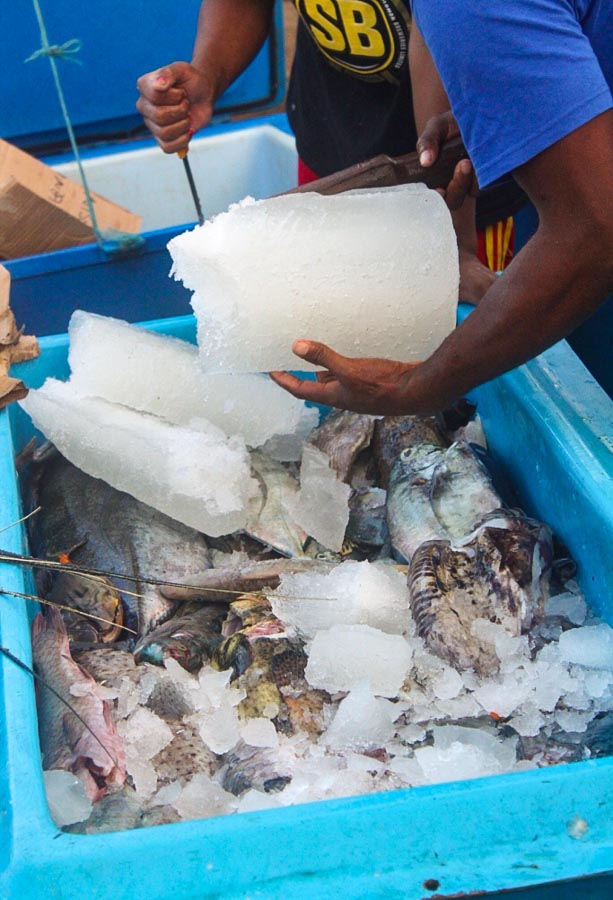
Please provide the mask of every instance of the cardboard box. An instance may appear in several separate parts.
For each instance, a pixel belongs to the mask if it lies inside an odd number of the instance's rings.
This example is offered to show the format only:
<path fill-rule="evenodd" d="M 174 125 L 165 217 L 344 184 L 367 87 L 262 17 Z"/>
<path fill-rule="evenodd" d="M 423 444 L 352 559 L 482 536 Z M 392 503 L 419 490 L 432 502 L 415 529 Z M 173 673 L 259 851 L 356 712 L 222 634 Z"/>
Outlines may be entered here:
<path fill-rule="evenodd" d="M 0 140 L 0 258 L 9 259 L 78 246 L 95 240 L 83 186 L 68 178 L 4 140 Z M 92 194 L 97 223 L 100 230 L 110 229 L 138 234 L 141 226 L 141 217 L 96 194 Z"/>
<path fill-rule="evenodd" d="M 35 358 L 40 353 L 37 339 L 32 336 L 26 336 L 17 328 L 14 316 L 9 304 L 11 279 L 10 274 L 4 266 L 0 265 L 0 410 L 13 401 L 26 397 L 27 389 L 21 380 L 11 377 L 8 373 L 12 364 Z"/>

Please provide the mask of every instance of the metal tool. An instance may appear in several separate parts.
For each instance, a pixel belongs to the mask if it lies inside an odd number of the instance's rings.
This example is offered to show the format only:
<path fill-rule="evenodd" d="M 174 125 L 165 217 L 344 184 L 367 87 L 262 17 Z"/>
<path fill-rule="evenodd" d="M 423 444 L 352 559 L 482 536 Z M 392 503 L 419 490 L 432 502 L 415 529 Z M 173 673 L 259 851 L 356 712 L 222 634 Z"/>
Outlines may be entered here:
<path fill-rule="evenodd" d="M 195 205 L 198 221 L 200 225 L 204 225 L 204 218 L 200 201 L 193 176 L 188 158 L 188 148 L 184 148 L 183 150 L 178 151 L 178 155 L 183 163 L 193 200 Z"/>

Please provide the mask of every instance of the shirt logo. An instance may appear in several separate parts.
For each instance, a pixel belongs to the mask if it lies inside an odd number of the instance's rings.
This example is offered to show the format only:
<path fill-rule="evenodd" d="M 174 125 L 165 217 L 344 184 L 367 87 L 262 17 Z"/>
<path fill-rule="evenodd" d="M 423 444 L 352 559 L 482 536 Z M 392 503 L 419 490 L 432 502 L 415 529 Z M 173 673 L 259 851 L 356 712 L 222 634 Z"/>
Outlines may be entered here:
<path fill-rule="evenodd" d="M 409 14 L 408 5 L 400 0 L 294 0 L 300 15 L 320 50 L 334 66 L 368 80 L 397 80 L 400 71 L 406 64 L 407 55 Z"/>

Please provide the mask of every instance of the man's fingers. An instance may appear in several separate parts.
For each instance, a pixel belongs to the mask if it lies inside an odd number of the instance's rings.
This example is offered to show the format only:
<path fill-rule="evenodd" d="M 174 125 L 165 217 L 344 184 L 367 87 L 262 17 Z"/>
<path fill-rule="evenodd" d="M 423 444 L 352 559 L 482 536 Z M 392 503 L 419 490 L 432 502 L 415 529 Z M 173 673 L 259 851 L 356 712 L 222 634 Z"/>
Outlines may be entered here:
<path fill-rule="evenodd" d="M 287 372 L 279 371 L 273 371 L 268 374 L 274 382 L 294 396 L 300 399 L 307 400 L 327 405 L 333 405 L 333 394 L 336 390 L 336 383 L 321 384 L 317 381 L 302 379 Z"/>
<path fill-rule="evenodd" d="M 179 97 L 177 103 L 173 104 L 166 103 L 159 105 L 141 96 L 136 105 L 139 112 L 145 120 L 154 122 L 161 127 L 171 126 L 187 118 L 189 110 L 189 103 L 184 95 Z"/>
<path fill-rule="evenodd" d="M 294 354 L 312 364 L 328 370 L 335 376 L 351 375 L 350 367 L 352 362 L 350 359 L 339 354 L 323 343 L 302 339 L 295 341 L 292 347 Z"/>
<path fill-rule="evenodd" d="M 449 209 L 454 210 L 459 209 L 462 205 L 465 199 L 471 192 L 473 188 L 474 176 L 474 170 L 470 160 L 464 159 L 459 162 L 456 167 L 453 176 L 446 189 L 445 195 L 445 199 Z"/>
<path fill-rule="evenodd" d="M 415 147 L 420 155 L 420 164 L 425 167 L 430 165 L 437 159 L 441 145 L 459 134 L 457 123 L 450 111 L 433 117 L 427 121 L 422 132 L 419 136 Z"/>

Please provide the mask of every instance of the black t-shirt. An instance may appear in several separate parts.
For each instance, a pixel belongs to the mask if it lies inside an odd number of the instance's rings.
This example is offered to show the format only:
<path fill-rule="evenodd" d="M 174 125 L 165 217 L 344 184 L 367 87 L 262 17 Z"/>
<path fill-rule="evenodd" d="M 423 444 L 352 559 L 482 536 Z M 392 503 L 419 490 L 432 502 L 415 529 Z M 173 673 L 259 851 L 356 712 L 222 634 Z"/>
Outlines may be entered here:
<path fill-rule="evenodd" d="M 414 120 L 408 60 L 408 38 L 410 23 L 408 5 L 401 0 L 374 0 L 359 4 L 333 0 L 327 5 L 295 0 L 300 15 L 295 51 L 286 104 L 288 118 L 295 135 L 298 155 L 320 178 L 383 153 L 393 157 L 414 151 L 417 137 Z M 477 227 L 482 228 L 515 212 L 526 201 L 523 193 L 511 178 L 502 186 L 489 190 L 477 201 Z"/>
<path fill-rule="evenodd" d="M 409 17 L 404 3 L 383 2 L 376 0 L 367 7 L 374 9 L 372 22 L 356 9 L 357 4 L 347 4 L 343 21 L 343 3 L 331 3 L 329 8 L 338 12 L 336 20 L 327 18 L 320 10 L 321 5 L 297 1 L 300 14 L 295 54 L 287 98 L 288 119 L 296 137 L 298 154 L 305 164 L 321 177 L 383 153 L 395 156 L 415 150 L 416 137 L 407 57 Z M 315 7 L 315 13 L 304 12 Z"/>

